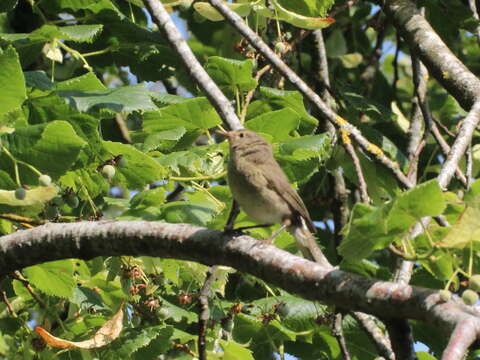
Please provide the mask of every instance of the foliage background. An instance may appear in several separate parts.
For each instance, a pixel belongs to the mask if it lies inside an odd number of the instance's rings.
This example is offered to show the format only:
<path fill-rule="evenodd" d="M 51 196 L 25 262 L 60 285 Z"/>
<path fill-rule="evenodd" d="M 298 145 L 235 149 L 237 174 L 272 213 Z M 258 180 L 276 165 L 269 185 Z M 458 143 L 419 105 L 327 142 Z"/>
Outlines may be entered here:
<path fill-rule="evenodd" d="M 0 214 L 0 234 L 6 234 L 50 220 L 65 222 L 106 218 L 186 223 L 222 230 L 233 200 L 224 179 L 229 147 L 212 132 L 222 121 L 199 89 L 138 0 L 7 0 L 0 3 Z M 272 70 L 257 79 L 255 74 L 267 64 L 226 21 L 219 21 L 204 2 L 169 1 L 175 20 L 188 36 L 188 43 L 206 70 L 244 118 L 246 127 L 261 133 L 273 144 L 275 155 L 293 184 L 297 186 L 319 228 L 318 239 L 332 263 L 369 278 L 392 279 L 398 257 L 387 248 L 392 244 L 407 258 L 417 260 L 411 284 L 462 293 L 467 278 L 478 272 L 476 229 L 479 183 L 466 187 L 457 179 L 443 193 L 435 180 L 445 157 L 431 134 L 425 133 L 425 146 L 418 159 L 417 187 L 405 193 L 393 175 L 366 152 L 356 151 L 367 186 L 369 203 L 360 202 L 358 171 L 339 139 L 335 139 L 296 89 Z M 156 258 L 109 257 L 90 260 L 63 260 L 31 267 L 1 279 L 3 303 L 0 307 L 0 355 L 10 359 L 77 359 L 142 358 L 191 359 L 197 352 L 198 296 L 208 268 L 198 263 Z M 328 89 L 338 112 L 407 172 L 412 164 L 409 147 L 414 118 L 418 113 L 409 48 L 375 1 L 348 3 L 341 1 L 285 0 L 272 3 L 278 14 L 266 14 L 262 2 L 237 1 L 238 11 L 310 86 L 324 93 L 325 81 L 318 70 L 319 46 L 313 33 L 302 31 L 334 6 L 336 23 L 323 30 L 331 83 Z M 214 284 L 207 338 L 210 359 L 265 359 L 288 353 L 302 359 L 341 359 L 340 345 L 331 330 L 333 308 L 301 299 L 252 276 L 222 267 Z M 420 1 L 433 28 L 471 71 L 478 74 L 480 53 L 475 32 L 479 24 L 464 1 Z M 84 340 L 116 312 L 127 299 L 125 329 L 111 345 L 93 351 L 46 349 L 30 326 L 38 324 L 65 339 Z M 428 108 L 444 139 L 450 143 L 465 112 L 437 81 L 428 81 Z M 354 359 L 372 359 L 378 352 L 354 319 L 346 315 L 343 324 L 348 347 Z M 432 354 L 418 353 L 420 359 L 432 359 L 439 355 L 446 342 L 423 323 L 413 323 L 415 339 L 427 344 Z M 446 229 L 434 223 L 414 243 L 406 238 L 409 230 L 421 217 L 442 215 L 453 225 Z M 472 141 L 470 181 L 478 176 L 478 131 Z M 294 240 L 284 232 L 275 241 L 276 246 L 296 253 Z M 340 209 L 334 184 L 339 175 L 345 178 L 345 201 Z M 250 230 L 251 236 L 267 237 L 276 227 Z M 47 173 L 54 182 L 49 186 L 39 186 L 38 175 Z M 115 165 L 115 175 L 109 179 L 102 175 L 103 165 Z M 255 225 L 243 212 L 237 219 L 236 226 Z M 13 192 L 22 185 L 27 191 L 25 199 L 18 200 Z M 244 99 L 252 89 L 255 95 L 249 104 Z M 337 218 L 351 216 L 347 225 Z"/>

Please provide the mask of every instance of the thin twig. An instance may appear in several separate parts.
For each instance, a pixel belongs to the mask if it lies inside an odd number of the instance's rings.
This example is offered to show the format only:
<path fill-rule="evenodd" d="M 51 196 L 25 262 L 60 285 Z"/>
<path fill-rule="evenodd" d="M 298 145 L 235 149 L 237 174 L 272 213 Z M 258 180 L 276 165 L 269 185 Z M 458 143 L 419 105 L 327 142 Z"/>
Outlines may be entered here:
<path fill-rule="evenodd" d="M 10 274 L 10 276 L 19 281 L 20 281 L 32 297 L 42 308 L 46 309 L 47 307 L 45 303 L 35 292 L 27 279 L 22 275 L 20 271 L 14 271 L 14 272 Z"/>
<path fill-rule="evenodd" d="M 347 347 L 345 337 L 343 331 L 342 324 L 343 316 L 341 312 L 337 312 L 334 317 L 332 333 L 335 338 L 336 338 L 341 350 L 342 356 L 344 360 L 350 360 L 351 358 L 350 354 Z"/>
<path fill-rule="evenodd" d="M 352 315 L 363 329 L 365 330 L 367 334 L 373 342 L 377 349 L 380 355 L 389 360 L 395 360 L 395 355 L 392 349 L 390 340 L 388 336 L 377 324 L 378 319 L 377 321 L 373 316 L 358 312 L 352 312 Z"/>
<path fill-rule="evenodd" d="M 471 142 L 473 134 L 480 121 L 480 101 L 477 101 L 472 107 L 470 111 L 463 120 L 454 143 L 451 148 L 446 160 L 443 165 L 439 175 L 437 179 L 441 187 L 445 189 L 451 180 L 455 172 L 461 158 L 466 151 L 468 146 Z"/>
<path fill-rule="evenodd" d="M 466 153 L 466 174 L 467 186 L 467 190 L 471 185 L 473 181 L 473 159 L 472 144 L 470 143 L 468 147 L 468 149 Z"/>
<path fill-rule="evenodd" d="M 117 113 L 115 117 L 115 121 L 123 139 L 126 143 L 131 144 L 132 142 L 130 135 L 129 130 L 127 125 L 123 114 Z"/>
<path fill-rule="evenodd" d="M 251 90 L 250 90 L 245 97 L 245 102 L 242 109 L 240 116 L 240 120 L 243 124 L 244 123 L 249 105 L 251 101 L 256 90 L 256 88 Z M 267 65 L 262 68 L 262 69 L 258 70 L 254 79 L 258 82 L 264 74 L 268 72 L 271 68 L 271 65 Z"/>
<path fill-rule="evenodd" d="M 173 47 L 180 57 L 190 75 L 204 92 L 221 117 L 229 126 L 233 130 L 242 128 L 242 125 L 236 114 L 234 109 L 230 102 L 210 77 L 195 57 L 187 43 L 183 38 L 173 22 L 170 16 L 162 4 L 159 0 L 144 0 L 144 3 L 149 10 L 155 23 L 164 31 L 171 46 Z"/>
<path fill-rule="evenodd" d="M 240 212 L 239 206 L 236 200 L 232 200 L 232 205 L 224 230 L 226 232 L 232 231 L 234 229 L 234 225 L 236 218 Z"/>
<path fill-rule="evenodd" d="M 210 317 L 209 300 L 211 293 L 213 283 L 216 277 L 217 266 L 211 266 L 207 272 L 206 278 L 203 285 L 199 295 L 198 299 L 200 310 L 199 318 L 198 323 L 198 352 L 199 360 L 207 360 L 206 349 L 206 333 L 208 325 L 208 321 Z"/>
<path fill-rule="evenodd" d="M 46 221 L 42 220 L 35 219 L 7 213 L 2 213 L 4 214 L 0 214 L 0 218 L 16 222 L 34 225 L 41 225 L 46 223 Z"/>
<path fill-rule="evenodd" d="M 2 302 L 5 304 L 8 311 L 12 317 L 16 318 L 17 316 L 17 315 L 13 307 L 9 301 L 5 291 L 0 291 L 0 294 Z"/>
<path fill-rule="evenodd" d="M 352 144 L 350 143 L 345 143 L 344 145 L 347 152 L 351 158 L 353 163 L 358 180 L 359 184 L 360 196 L 361 201 L 366 204 L 370 202 L 367 190 L 367 185 L 359 159 Z"/>

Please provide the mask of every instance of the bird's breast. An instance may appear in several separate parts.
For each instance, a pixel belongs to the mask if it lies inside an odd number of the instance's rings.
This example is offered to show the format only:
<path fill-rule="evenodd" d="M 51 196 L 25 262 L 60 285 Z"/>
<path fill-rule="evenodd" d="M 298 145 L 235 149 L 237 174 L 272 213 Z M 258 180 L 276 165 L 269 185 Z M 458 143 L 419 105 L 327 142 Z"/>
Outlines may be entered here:
<path fill-rule="evenodd" d="M 262 174 L 261 166 L 257 164 L 231 160 L 229 164 L 228 179 L 231 191 L 234 198 L 248 216 L 261 223 L 281 223 L 287 217 L 291 217 L 291 210 L 287 204 L 274 189 L 268 187 L 267 180 Z"/>

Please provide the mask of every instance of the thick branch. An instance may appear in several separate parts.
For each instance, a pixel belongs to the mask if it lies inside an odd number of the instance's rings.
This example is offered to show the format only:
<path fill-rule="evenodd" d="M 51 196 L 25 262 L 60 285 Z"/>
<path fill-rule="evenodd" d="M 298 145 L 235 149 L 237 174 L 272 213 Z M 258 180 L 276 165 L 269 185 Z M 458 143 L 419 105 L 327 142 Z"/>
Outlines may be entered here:
<path fill-rule="evenodd" d="M 345 309 L 362 311 L 385 318 L 405 318 L 426 321 L 434 326 L 450 330 L 454 329 L 459 322 L 468 320 L 480 328 L 480 315 L 471 308 L 454 301 L 442 303 L 437 291 L 398 283 L 375 281 L 338 270 L 326 269 L 313 262 L 300 258 L 289 253 L 246 236 L 230 237 L 221 232 L 185 224 L 175 224 L 139 221 L 100 221 L 102 222 L 51 223 L 29 230 L 20 231 L 0 238 L 0 274 L 7 274 L 17 269 L 53 260 L 69 258 L 91 259 L 98 256 L 127 255 L 137 256 L 143 255 L 190 260 L 209 265 L 226 265 L 259 277 L 270 283 L 311 300 L 317 300 L 327 304 L 333 304 Z"/>
<path fill-rule="evenodd" d="M 461 105 L 464 109 L 469 110 L 480 97 L 480 80 L 469 70 L 465 66 L 450 50 L 422 15 L 420 11 L 411 0 L 386 0 L 383 8 L 400 31 L 411 47 L 418 55 L 430 72 Z"/>

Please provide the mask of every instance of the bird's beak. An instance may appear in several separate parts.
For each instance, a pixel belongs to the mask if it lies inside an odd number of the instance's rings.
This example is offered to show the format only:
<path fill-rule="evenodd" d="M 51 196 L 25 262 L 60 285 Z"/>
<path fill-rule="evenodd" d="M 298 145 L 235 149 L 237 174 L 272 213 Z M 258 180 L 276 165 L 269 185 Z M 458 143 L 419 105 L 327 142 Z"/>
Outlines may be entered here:
<path fill-rule="evenodd" d="M 232 138 L 232 134 L 230 132 L 220 131 L 216 131 L 216 135 L 217 134 L 227 139 L 228 140 L 230 140 Z"/>

